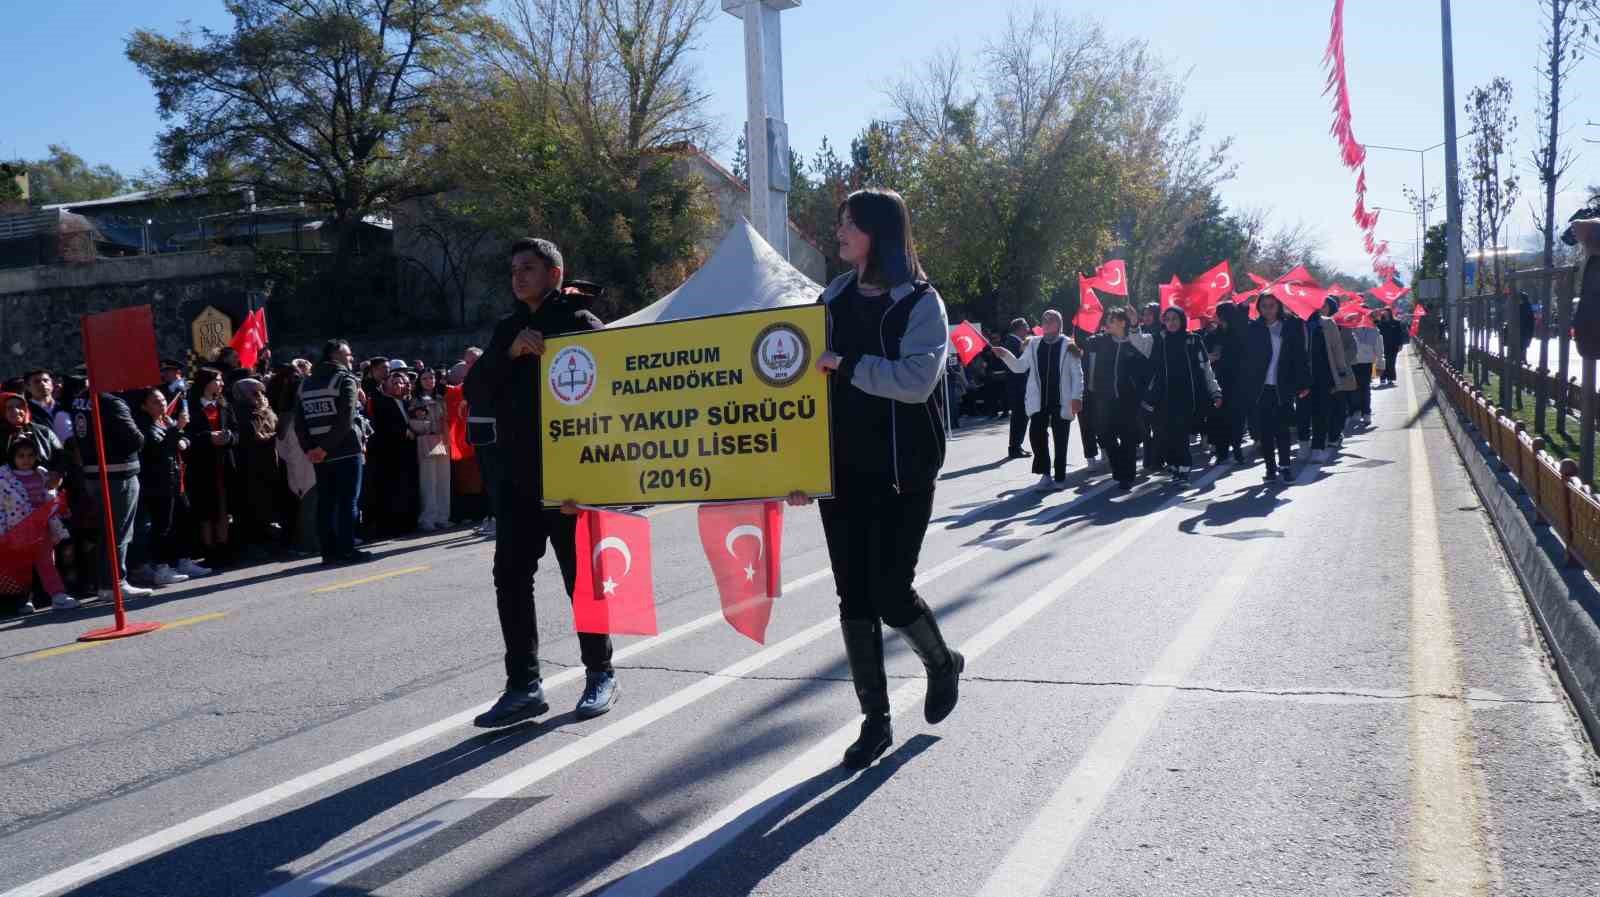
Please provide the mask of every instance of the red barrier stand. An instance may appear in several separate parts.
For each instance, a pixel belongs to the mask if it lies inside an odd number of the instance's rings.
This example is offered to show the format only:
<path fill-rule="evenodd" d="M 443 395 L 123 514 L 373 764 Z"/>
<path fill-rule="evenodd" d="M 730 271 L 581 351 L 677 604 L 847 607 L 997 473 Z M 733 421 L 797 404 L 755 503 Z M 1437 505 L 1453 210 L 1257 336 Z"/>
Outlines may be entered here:
<path fill-rule="evenodd" d="M 148 356 L 149 365 L 154 373 L 155 346 L 149 306 L 144 306 L 84 317 L 82 330 L 85 360 L 89 375 L 89 394 L 97 453 L 101 491 L 105 550 L 110 562 L 116 626 L 88 631 L 79 636 L 78 641 L 98 641 L 122 638 L 152 632 L 163 627 L 159 622 L 130 623 L 126 618 L 121 583 L 123 575 L 116 549 L 117 542 L 111 504 L 99 397 L 101 393 L 147 385 L 159 380 L 159 372 L 146 383 L 136 382 L 145 379 L 133 370 L 113 372 L 96 368 L 94 348 L 98 333 L 137 345 L 143 332 L 150 333 Z M 132 367 L 145 367 L 142 356 Z M 132 331 L 124 329 L 133 324 Z"/>

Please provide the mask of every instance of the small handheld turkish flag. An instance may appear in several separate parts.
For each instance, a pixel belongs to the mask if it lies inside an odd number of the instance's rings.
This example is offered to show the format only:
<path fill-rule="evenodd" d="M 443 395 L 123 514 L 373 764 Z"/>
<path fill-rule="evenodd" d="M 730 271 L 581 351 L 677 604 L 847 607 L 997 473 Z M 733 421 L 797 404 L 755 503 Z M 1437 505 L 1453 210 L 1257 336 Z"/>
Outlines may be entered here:
<path fill-rule="evenodd" d="M 1169 282 L 1158 286 L 1160 311 L 1164 311 L 1173 305 L 1174 299 L 1182 295 L 1184 287 L 1177 276 L 1173 275 Z"/>
<path fill-rule="evenodd" d="M 1413 307 L 1413 313 L 1409 332 L 1411 337 L 1416 337 L 1419 331 L 1421 320 L 1427 313 L 1425 307 L 1416 303 Z"/>
<path fill-rule="evenodd" d="M 1370 313 L 1361 303 L 1360 299 L 1350 299 L 1340 306 L 1335 315 L 1335 321 L 1341 327 L 1352 329 L 1372 328 L 1375 326 Z"/>
<path fill-rule="evenodd" d="M 977 328 L 969 322 L 963 322 L 952 330 L 950 337 L 951 346 L 955 349 L 963 366 L 970 364 L 976 357 L 989 347 L 989 343 Z"/>
<path fill-rule="evenodd" d="M 1113 260 L 1100 265 L 1094 277 L 1087 279 L 1088 285 L 1093 288 L 1102 290 L 1112 295 L 1127 297 L 1128 291 L 1124 260 Z"/>
<path fill-rule="evenodd" d="M 1229 295 L 1235 285 L 1233 279 L 1229 262 L 1225 260 L 1200 276 L 1194 285 L 1202 290 L 1207 297 L 1213 310 L 1219 298 Z"/>
<path fill-rule="evenodd" d="M 1091 281 L 1079 275 L 1080 299 L 1079 308 L 1074 320 L 1075 325 L 1080 329 L 1089 333 L 1094 333 L 1099 329 L 1104 313 L 1103 307 L 1091 285 Z"/>
<path fill-rule="evenodd" d="M 775 598 L 781 595 L 781 552 L 783 503 L 773 502 L 700 506 L 698 514 L 701 541 L 717 585 L 724 617 L 735 630 L 761 644 L 765 644 L 765 636 Z"/>
<path fill-rule="evenodd" d="M 259 356 L 260 350 L 267 346 L 267 333 L 264 309 L 257 309 L 247 315 L 244 323 L 230 342 L 230 346 L 238 352 L 241 366 L 246 369 L 254 368 Z"/>
<path fill-rule="evenodd" d="M 641 516 L 617 512 L 586 509 L 580 512 L 575 539 L 577 570 L 573 599 L 575 630 L 581 633 L 654 636 L 658 633 L 654 603 L 650 529 L 649 519 Z"/>
<path fill-rule="evenodd" d="M 1393 307 L 1396 301 L 1410 291 L 1409 288 L 1402 287 L 1390 279 L 1382 285 L 1371 290 L 1372 295 L 1388 306 Z"/>
<path fill-rule="evenodd" d="M 83 344 L 88 377 L 96 392 L 121 392 L 155 385 L 161 382 L 151 306 L 133 306 L 82 318 Z"/>

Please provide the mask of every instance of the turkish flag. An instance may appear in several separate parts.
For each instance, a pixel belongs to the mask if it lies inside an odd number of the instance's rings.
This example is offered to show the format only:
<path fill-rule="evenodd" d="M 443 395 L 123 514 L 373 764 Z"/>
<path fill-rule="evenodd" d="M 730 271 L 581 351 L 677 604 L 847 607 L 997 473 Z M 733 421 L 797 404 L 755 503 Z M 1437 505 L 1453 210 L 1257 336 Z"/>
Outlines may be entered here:
<path fill-rule="evenodd" d="M 258 359 L 260 350 L 267 346 L 267 332 L 264 309 L 257 309 L 247 315 L 243 324 L 230 341 L 230 346 L 239 353 L 241 368 L 253 369 Z"/>
<path fill-rule="evenodd" d="M 575 630 L 581 633 L 654 636 L 658 633 L 653 594 L 650 521 L 643 516 L 618 512 L 586 509 L 580 512 L 575 539 L 577 571 L 573 600 Z"/>
<path fill-rule="evenodd" d="M 1320 306 L 1327 293 L 1320 287 L 1305 266 L 1299 266 L 1272 283 L 1268 288 L 1280 301 L 1283 305 L 1302 317 L 1307 317 Z"/>
<path fill-rule="evenodd" d="M 1341 305 L 1335 315 L 1335 321 L 1341 327 L 1352 329 L 1374 328 L 1375 324 L 1372 319 L 1370 311 L 1364 307 L 1359 299 L 1350 299 Z"/>
<path fill-rule="evenodd" d="M 1104 309 L 1089 280 L 1079 275 L 1080 299 L 1079 308 L 1074 320 L 1076 326 L 1086 332 L 1093 333 L 1099 329 L 1104 313 Z"/>
<path fill-rule="evenodd" d="M 1233 291 L 1234 283 L 1229 262 L 1225 260 L 1200 276 L 1195 283 L 1209 298 L 1213 309 L 1217 300 Z"/>
<path fill-rule="evenodd" d="M 989 347 L 989 343 L 977 328 L 969 322 L 963 322 L 952 330 L 950 336 L 950 344 L 956 351 L 963 366 L 970 364 L 976 357 Z"/>
<path fill-rule="evenodd" d="M 467 439 L 467 420 L 469 413 L 462 385 L 445 387 L 446 433 L 451 461 L 465 460 L 474 457 L 474 449 Z"/>
<path fill-rule="evenodd" d="M 160 382 L 159 365 L 151 306 L 146 305 L 123 308 L 82 318 L 83 347 L 89 380 L 96 392 L 121 392 L 155 385 Z"/>
<path fill-rule="evenodd" d="M 736 630 L 759 644 L 764 644 L 774 600 L 781 596 L 781 552 L 783 503 L 775 501 L 760 503 L 702 505 L 698 510 L 701 541 L 716 582 L 725 620 Z"/>
<path fill-rule="evenodd" d="M 1408 287 L 1401 287 L 1391 279 L 1370 291 L 1375 298 L 1392 308 L 1397 300 L 1410 291 Z"/>
<path fill-rule="evenodd" d="M 1409 332 L 1412 337 L 1416 337 L 1418 334 L 1422 317 L 1427 315 L 1427 310 L 1421 304 L 1414 304 L 1412 318 Z"/>
<path fill-rule="evenodd" d="M 1158 286 L 1160 310 L 1164 312 L 1167 308 L 1171 307 L 1175 299 L 1183 290 L 1183 285 L 1177 276 L 1173 275 L 1169 282 Z"/>
<path fill-rule="evenodd" d="M 1101 265 L 1094 276 L 1086 280 L 1091 288 L 1102 290 L 1112 295 L 1127 296 L 1128 291 L 1124 260 L 1112 260 Z"/>

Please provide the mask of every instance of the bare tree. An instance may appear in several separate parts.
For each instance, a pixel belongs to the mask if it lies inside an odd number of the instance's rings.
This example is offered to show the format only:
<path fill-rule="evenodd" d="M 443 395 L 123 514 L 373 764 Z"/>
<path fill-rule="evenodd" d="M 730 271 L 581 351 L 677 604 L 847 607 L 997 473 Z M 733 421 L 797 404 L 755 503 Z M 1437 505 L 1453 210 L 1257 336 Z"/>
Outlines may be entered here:
<path fill-rule="evenodd" d="M 707 96 L 690 61 L 703 29 L 715 11 L 711 0 L 509 0 L 509 23 L 489 30 L 480 44 L 484 59 L 521 92 L 527 106 L 574 127 L 586 150 L 612 160 L 634 158 L 644 151 L 686 141 L 704 147 L 713 128 L 706 111 Z"/>
<path fill-rule="evenodd" d="M 1533 208 L 1534 225 L 1543 237 L 1543 264 L 1547 269 L 1554 265 L 1557 230 L 1556 199 L 1561 180 L 1574 161 L 1571 151 L 1560 148 L 1561 137 L 1562 89 L 1581 57 L 1581 26 L 1574 20 L 1583 0 L 1539 0 L 1550 21 L 1544 34 L 1544 56 L 1539 72 L 1541 79 L 1538 94 L 1541 118 L 1547 126 L 1546 142 L 1529 156 L 1544 190 L 1544 209 Z M 1552 283 L 1546 280 L 1544 300 L 1548 303 Z"/>
<path fill-rule="evenodd" d="M 1513 152 L 1517 119 L 1512 113 L 1513 90 L 1508 78 L 1496 77 L 1488 84 L 1470 90 L 1466 107 L 1474 132 L 1468 153 L 1467 170 L 1473 190 L 1476 235 L 1481 260 L 1486 249 L 1498 247 L 1505 222 L 1515 208 L 1520 192 L 1519 178 L 1508 158 Z M 1500 253 L 1495 253 L 1493 269 L 1495 291 L 1500 291 L 1503 276 Z"/>

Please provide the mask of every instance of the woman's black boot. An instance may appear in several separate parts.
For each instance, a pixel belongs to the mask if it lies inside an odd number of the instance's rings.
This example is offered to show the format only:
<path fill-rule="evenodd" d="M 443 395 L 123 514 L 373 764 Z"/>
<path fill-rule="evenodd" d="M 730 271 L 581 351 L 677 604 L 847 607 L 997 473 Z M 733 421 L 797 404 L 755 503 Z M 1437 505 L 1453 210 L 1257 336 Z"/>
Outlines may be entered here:
<path fill-rule="evenodd" d="M 923 663 L 928 676 L 928 683 L 925 704 L 925 719 L 931 725 L 943 720 L 952 712 L 958 701 L 959 678 L 964 666 L 964 656 L 948 648 L 931 612 L 925 612 L 910 624 L 899 630 L 907 639 Z"/>
<path fill-rule="evenodd" d="M 880 624 L 876 621 L 844 620 L 841 625 L 852 678 L 864 718 L 859 738 L 844 751 L 843 766 L 856 770 L 867 768 L 890 747 L 893 738 L 886 676 L 883 659 L 882 633 Z"/>

